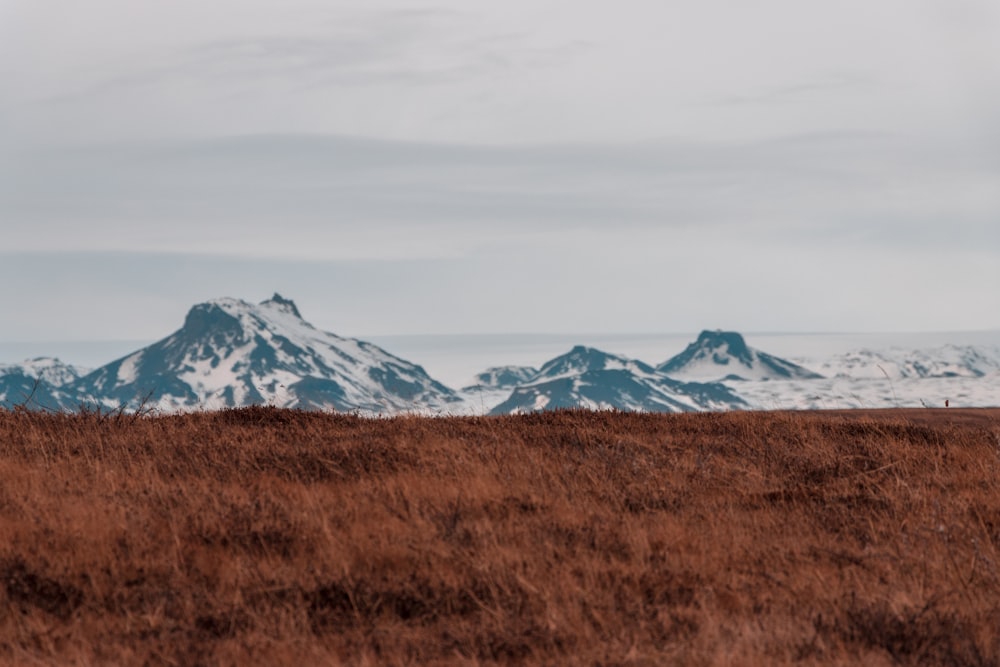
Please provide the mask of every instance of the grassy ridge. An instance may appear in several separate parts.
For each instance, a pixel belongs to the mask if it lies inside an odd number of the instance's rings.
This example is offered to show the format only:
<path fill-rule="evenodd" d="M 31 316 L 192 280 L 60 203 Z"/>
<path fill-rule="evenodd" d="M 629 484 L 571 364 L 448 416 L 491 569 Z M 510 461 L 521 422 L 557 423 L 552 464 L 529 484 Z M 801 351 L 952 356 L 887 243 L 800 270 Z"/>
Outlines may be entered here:
<path fill-rule="evenodd" d="M 673 415 L 567 412 L 515 417 L 372 419 L 256 408 L 182 416 L 144 417 L 0 412 L 0 662 L 8 664 L 578 664 L 582 665 L 865 664 L 1000 665 L 1000 411 L 938 411 L 834 414 L 748 413 Z"/>

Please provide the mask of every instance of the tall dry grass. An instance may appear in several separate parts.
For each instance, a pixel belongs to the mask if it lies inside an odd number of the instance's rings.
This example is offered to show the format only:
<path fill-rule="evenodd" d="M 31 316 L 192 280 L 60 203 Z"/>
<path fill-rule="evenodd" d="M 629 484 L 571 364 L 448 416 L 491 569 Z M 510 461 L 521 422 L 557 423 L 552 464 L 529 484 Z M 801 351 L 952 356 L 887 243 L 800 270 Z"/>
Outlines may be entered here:
<path fill-rule="evenodd" d="M 893 664 L 992 665 L 1000 664 L 1000 411 L 934 411 L 861 415 L 762 413 L 663 415 L 569 412 L 514 417 L 374 419 L 254 408 L 192 415 L 134 418 L 125 415 L 0 413 L 0 661 L 7 664 L 292 665 L 530 664 L 623 665 Z"/>

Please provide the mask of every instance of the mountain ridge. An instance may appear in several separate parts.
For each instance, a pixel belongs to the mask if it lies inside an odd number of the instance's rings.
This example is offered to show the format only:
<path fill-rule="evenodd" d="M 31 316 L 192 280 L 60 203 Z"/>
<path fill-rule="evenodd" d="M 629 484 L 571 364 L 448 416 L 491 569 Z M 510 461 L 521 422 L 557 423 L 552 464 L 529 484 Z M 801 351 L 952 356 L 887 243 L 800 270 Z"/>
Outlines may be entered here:
<path fill-rule="evenodd" d="M 224 296 L 191 306 L 178 331 L 89 371 L 51 357 L 35 357 L 15 364 L 0 364 L 0 407 L 71 411 L 86 407 L 109 410 L 150 408 L 166 412 L 265 404 L 281 407 L 386 414 L 413 412 L 424 414 L 496 414 L 563 408 L 669 411 L 794 408 L 811 409 L 842 406 L 898 405 L 898 397 L 911 404 L 995 405 L 990 378 L 1000 377 L 1000 346 L 947 344 L 932 348 L 860 348 L 818 359 L 783 359 L 749 346 L 739 332 L 705 329 L 680 353 L 657 366 L 581 344 L 536 366 L 492 366 L 476 375 L 471 384 L 457 391 L 430 377 L 424 367 L 391 354 L 373 343 L 320 330 L 305 320 L 295 302 L 276 293 L 258 304 Z M 961 383 L 985 378 L 986 385 Z"/>
<path fill-rule="evenodd" d="M 646 363 L 578 344 L 568 352 L 546 362 L 531 380 L 516 387 L 507 399 L 492 409 L 490 413 L 496 415 L 566 408 L 583 408 L 652 412 L 684 412 L 702 410 L 725 410 L 745 408 L 746 404 L 727 387 L 719 383 L 685 383 L 662 374 Z"/>

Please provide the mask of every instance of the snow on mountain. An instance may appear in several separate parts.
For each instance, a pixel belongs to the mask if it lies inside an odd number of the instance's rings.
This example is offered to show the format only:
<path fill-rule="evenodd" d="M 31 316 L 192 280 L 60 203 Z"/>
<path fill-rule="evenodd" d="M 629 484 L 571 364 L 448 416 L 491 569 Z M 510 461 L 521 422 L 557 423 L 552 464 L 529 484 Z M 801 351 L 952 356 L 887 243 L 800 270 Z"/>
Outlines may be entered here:
<path fill-rule="evenodd" d="M 645 363 L 582 346 L 576 346 L 569 352 L 547 362 L 530 381 L 515 388 L 507 400 L 494 407 L 491 414 L 520 413 L 565 408 L 616 409 L 627 411 L 674 412 L 738 409 L 746 406 L 742 400 L 721 384 L 686 383 L 667 377 Z"/>
<path fill-rule="evenodd" d="M 1000 348 L 986 346 L 958 345 L 946 345 L 938 347 L 925 349 L 907 349 L 893 348 L 878 350 L 862 349 L 849 352 L 818 362 L 817 366 L 825 375 L 839 377 L 882 379 L 887 376 L 892 379 L 919 378 L 942 378 L 957 377 L 978 378 L 1000 373 Z"/>
<path fill-rule="evenodd" d="M 592 347 L 577 345 L 566 354 L 557 357 L 543 364 L 533 380 L 552 380 L 578 376 L 587 372 L 600 371 L 620 370 L 640 374 L 655 373 L 655 369 L 640 361 L 604 352 Z"/>
<path fill-rule="evenodd" d="M 66 385 L 76 380 L 88 371 L 79 367 L 67 364 L 54 357 L 36 357 L 17 364 L 0 364 L 0 376 L 14 374 L 20 374 L 30 378 L 37 378 L 45 381 L 54 387 Z"/>
<path fill-rule="evenodd" d="M 462 413 L 479 415 L 488 413 L 491 409 L 508 398 L 514 388 L 531 380 L 538 373 L 538 369 L 530 366 L 507 365 L 491 367 L 477 374 L 474 378 L 473 384 L 463 387 L 460 392 L 464 399 L 464 405 L 456 411 Z"/>
<path fill-rule="evenodd" d="M 421 367 L 401 359 L 372 344 L 318 330 L 303 319 L 294 303 L 275 294 L 272 298 L 256 305 L 234 298 L 220 298 L 192 307 L 181 329 L 166 338 L 96 370 L 70 385 L 77 391 L 106 406 L 143 404 L 166 410 L 269 404 L 282 407 L 390 412 L 445 409 L 461 400 L 455 392 L 429 377 Z"/>
<path fill-rule="evenodd" d="M 762 381 L 778 379 L 817 379 L 823 376 L 806 368 L 747 346 L 742 336 L 737 332 L 711 331 L 701 331 L 696 341 L 688 345 L 684 351 L 658 366 L 656 371 L 680 380 L 708 382 L 727 380 L 739 380 Z"/>
<path fill-rule="evenodd" d="M 40 378 L 31 376 L 19 371 L 9 371 L 0 376 L 0 408 L 10 409 L 21 406 L 30 409 L 37 409 L 53 411 L 71 410 L 79 407 L 80 402 L 75 395 L 51 384 Z"/>
<path fill-rule="evenodd" d="M 22 405 L 27 408 L 59 411 L 77 409 L 80 404 L 79 396 L 66 387 L 81 376 L 81 369 L 51 357 L 36 357 L 17 364 L 0 364 L 0 408 L 11 408 Z"/>
<path fill-rule="evenodd" d="M 475 376 L 472 384 L 463 388 L 463 391 L 471 391 L 483 389 L 511 389 L 530 380 L 538 374 L 539 370 L 530 366 L 507 365 L 488 368 Z"/>

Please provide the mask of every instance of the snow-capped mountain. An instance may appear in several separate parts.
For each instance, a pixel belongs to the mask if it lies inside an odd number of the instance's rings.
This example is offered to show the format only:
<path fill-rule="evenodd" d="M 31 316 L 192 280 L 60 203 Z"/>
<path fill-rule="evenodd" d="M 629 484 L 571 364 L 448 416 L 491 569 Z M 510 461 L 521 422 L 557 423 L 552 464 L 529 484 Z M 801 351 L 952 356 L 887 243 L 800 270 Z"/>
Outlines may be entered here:
<path fill-rule="evenodd" d="M 445 409 L 461 400 L 454 391 L 433 380 L 421 367 L 394 356 L 371 343 L 320 331 L 304 320 L 293 302 L 275 294 L 272 298 L 256 305 L 234 298 L 220 298 L 192 307 L 181 329 L 166 338 L 100 368 L 68 386 L 103 406 L 144 405 L 168 410 L 268 404 L 284 407 L 389 412 Z"/>
<path fill-rule="evenodd" d="M 19 371 L 9 371 L 0 376 L 0 408 L 11 409 L 19 406 L 29 409 L 35 410 L 39 409 L 53 411 L 72 410 L 81 406 L 75 395 L 37 377 L 31 376 Z"/>
<path fill-rule="evenodd" d="M 18 374 L 31 378 L 41 379 L 55 387 L 66 385 L 76 380 L 89 371 L 63 362 L 57 358 L 51 357 L 36 357 L 17 364 L 0 364 L 0 376 Z"/>
<path fill-rule="evenodd" d="M 549 361 L 526 383 L 515 388 L 507 400 L 494 407 L 491 414 L 519 413 L 565 408 L 616 409 L 630 411 L 667 412 L 738 409 L 746 406 L 741 399 L 721 384 L 686 383 L 667 377 L 645 363 L 582 346 L 576 346 L 569 352 Z"/>
<path fill-rule="evenodd" d="M 938 347 L 925 349 L 908 349 L 892 348 L 880 350 L 862 349 L 838 355 L 821 361 L 817 366 L 826 376 L 878 379 L 888 377 L 892 379 L 917 378 L 943 378 L 958 377 L 977 378 L 1000 373 L 1000 349 L 988 347 L 967 345 L 946 345 Z"/>
<path fill-rule="evenodd" d="M 539 369 L 529 366 L 508 365 L 508 366 L 491 367 L 476 375 L 472 384 L 463 388 L 463 392 L 483 389 L 510 389 L 529 381 L 539 373 Z"/>
<path fill-rule="evenodd" d="M 726 380 L 749 380 L 754 381 L 800 379 L 820 379 L 821 375 L 796 364 L 749 347 L 738 332 L 710 331 L 701 331 L 696 341 L 688 345 L 684 351 L 656 367 L 659 372 L 679 380 L 707 382 Z"/>
<path fill-rule="evenodd" d="M 473 384 L 461 388 L 461 394 L 464 398 L 465 404 L 459 411 L 472 414 L 485 414 L 509 397 L 514 388 L 529 381 L 539 373 L 538 369 L 530 366 L 507 365 L 491 367 L 475 375 Z"/>
<path fill-rule="evenodd" d="M 80 404 L 79 396 L 65 387 L 81 376 L 83 370 L 51 357 L 36 357 L 17 364 L 0 364 L 0 407 L 9 408 L 20 406 L 33 409 L 58 410 L 76 409 Z"/>

